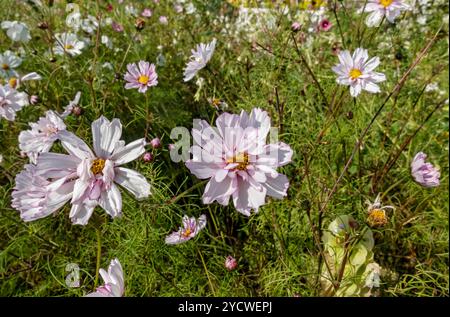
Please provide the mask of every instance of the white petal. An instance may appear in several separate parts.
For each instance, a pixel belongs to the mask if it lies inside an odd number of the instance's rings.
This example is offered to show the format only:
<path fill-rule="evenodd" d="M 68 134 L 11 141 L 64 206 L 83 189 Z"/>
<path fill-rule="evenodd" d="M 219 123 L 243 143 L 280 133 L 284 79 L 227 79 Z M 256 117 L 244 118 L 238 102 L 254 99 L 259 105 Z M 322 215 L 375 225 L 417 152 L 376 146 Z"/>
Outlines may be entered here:
<path fill-rule="evenodd" d="M 124 164 L 134 160 L 144 153 L 145 151 L 145 147 L 146 143 L 144 138 L 143 138 L 132 142 L 127 145 L 122 147 L 118 150 L 114 152 L 110 159 L 115 162 L 116 166 Z"/>
<path fill-rule="evenodd" d="M 112 218 L 117 217 L 121 215 L 122 207 L 122 198 L 120 192 L 118 188 L 115 184 L 112 184 L 110 189 L 102 192 L 101 196 L 100 197 L 99 204 Z"/>
<path fill-rule="evenodd" d="M 129 169 L 121 167 L 114 168 L 115 173 L 115 177 L 114 181 L 129 191 L 138 199 L 143 199 L 148 197 L 150 193 L 150 185 L 147 181 L 145 177 L 139 173 Z"/>
<path fill-rule="evenodd" d="M 114 119 L 110 122 L 109 120 L 102 116 L 98 119 L 92 123 L 92 130 L 94 149 L 97 156 L 104 158 L 109 158 L 115 148 L 116 144 L 120 139 L 122 132 L 122 125 L 118 119 Z"/>

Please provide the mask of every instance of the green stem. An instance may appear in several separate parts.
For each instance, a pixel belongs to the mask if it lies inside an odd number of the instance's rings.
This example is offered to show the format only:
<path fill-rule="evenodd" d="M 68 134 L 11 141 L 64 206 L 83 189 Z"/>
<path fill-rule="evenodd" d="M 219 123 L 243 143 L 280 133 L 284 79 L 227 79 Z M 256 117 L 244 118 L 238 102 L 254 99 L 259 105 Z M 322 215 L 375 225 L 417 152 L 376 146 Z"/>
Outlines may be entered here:
<path fill-rule="evenodd" d="M 96 229 L 97 239 L 97 249 L 96 268 L 96 272 L 94 284 L 94 290 L 96 289 L 98 285 L 98 281 L 100 266 L 101 248 L 101 233 L 100 229 Z"/>

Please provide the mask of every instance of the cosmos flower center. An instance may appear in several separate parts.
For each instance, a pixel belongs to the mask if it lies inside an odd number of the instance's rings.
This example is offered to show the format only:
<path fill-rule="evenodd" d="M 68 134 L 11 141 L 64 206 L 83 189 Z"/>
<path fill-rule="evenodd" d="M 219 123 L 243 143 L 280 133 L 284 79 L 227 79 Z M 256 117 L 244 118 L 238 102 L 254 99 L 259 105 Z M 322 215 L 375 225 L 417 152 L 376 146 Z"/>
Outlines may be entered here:
<path fill-rule="evenodd" d="M 349 75 L 352 80 L 359 78 L 362 74 L 362 72 L 358 69 L 354 68 L 350 71 Z"/>
<path fill-rule="evenodd" d="M 387 7 L 391 5 L 393 1 L 394 0 L 380 0 L 380 4 L 386 8 Z"/>
<path fill-rule="evenodd" d="M 71 44 L 67 44 L 63 47 L 67 50 L 69 50 L 74 48 L 75 47 Z"/>
<path fill-rule="evenodd" d="M 47 136 L 51 136 L 49 135 L 55 134 L 59 131 L 58 128 L 52 125 L 48 124 L 46 127 L 46 132 Z"/>
<path fill-rule="evenodd" d="M 9 68 L 10 68 L 8 64 L 4 63 L 3 65 L 2 63 L 2 69 L 5 70 L 9 70 Z"/>
<path fill-rule="evenodd" d="M 249 157 L 247 153 L 240 153 L 235 156 L 229 159 L 227 159 L 227 163 L 238 163 L 238 166 L 235 168 L 238 170 L 246 170 L 248 165 L 249 165 Z"/>
<path fill-rule="evenodd" d="M 368 218 L 368 222 L 372 225 L 383 225 L 387 223 L 387 217 L 385 211 L 381 209 L 375 209 L 371 211 Z"/>
<path fill-rule="evenodd" d="M 138 82 L 141 84 L 146 85 L 148 83 L 149 79 L 149 77 L 145 75 L 140 75 L 138 79 Z"/>
<path fill-rule="evenodd" d="M 185 238 L 189 237 L 192 232 L 190 228 L 186 228 L 182 234 Z"/>
<path fill-rule="evenodd" d="M 13 77 L 11 77 L 8 82 L 10 87 L 15 88 L 16 88 L 17 84 L 17 78 Z"/>
<path fill-rule="evenodd" d="M 101 174 L 105 166 L 105 160 L 100 158 L 98 158 L 93 161 L 91 166 L 91 170 L 94 175 Z"/>

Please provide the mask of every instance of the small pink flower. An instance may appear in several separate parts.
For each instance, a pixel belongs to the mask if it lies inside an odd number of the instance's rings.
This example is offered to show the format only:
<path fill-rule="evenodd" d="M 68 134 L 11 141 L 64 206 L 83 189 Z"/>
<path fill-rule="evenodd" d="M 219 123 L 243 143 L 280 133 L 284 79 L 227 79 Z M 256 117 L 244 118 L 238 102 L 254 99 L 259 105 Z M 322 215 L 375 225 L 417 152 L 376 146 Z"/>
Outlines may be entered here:
<path fill-rule="evenodd" d="M 141 16 L 146 17 L 147 17 L 147 18 L 152 16 L 152 11 L 148 8 L 146 8 L 142 11 Z"/>
<path fill-rule="evenodd" d="M 293 22 L 291 26 L 292 31 L 299 31 L 301 27 L 301 24 L 298 22 Z"/>
<path fill-rule="evenodd" d="M 187 215 L 183 216 L 182 221 L 182 227 L 180 227 L 178 231 L 173 232 L 165 237 L 165 243 L 170 245 L 179 244 L 187 241 L 191 239 L 197 235 L 206 225 L 206 215 L 203 214 L 197 219 L 194 217 L 189 218 Z"/>
<path fill-rule="evenodd" d="M 183 7 L 181 5 L 177 4 L 174 6 L 174 9 L 176 13 L 181 13 L 183 11 Z"/>
<path fill-rule="evenodd" d="M 124 30 L 123 26 L 121 24 L 114 21 L 113 21 L 111 25 L 114 31 L 119 32 L 123 32 Z"/>
<path fill-rule="evenodd" d="M 230 271 L 234 270 L 237 266 L 237 261 L 234 257 L 230 256 L 227 256 L 225 261 L 225 265 L 226 269 Z"/>
<path fill-rule="evenodd" d="M 157 74 L 155 70 L 155 65 L 145 61 L 139 61 L 138 65 L 134 63 L 126 65 L 128 71 L 125 75 L 124 78 L 127 82 L 125 86 L 126 89 L 138 88 L 139 93 L 145 93 L 148 87 L 156 86 L 158 83 L 157 78 L 158 78 Z"/>
<path fill-rule="evenodd" d="M 151 162 L 153 159 L 153 155 L 151 153 L 147 152 L 145 154 L 144 152 L 143 159 L 146 162 Z"/>
<path fill-rule="evenodd" d="M 150 141 L 150 145 L 155 149 L 155 148 L 159 148 L 161 145 L 160 139 L 159 138 L 155 138 Z"/>
<path fill-rule="evenodd" d="M 38 103 L 39 101 L 39 97 L 37 95 L 33 95 L 31 96 L 30 96 L 29 100 L 30 104 L 34 105 Z"/>
<path fill-rule="evenodd" d="M 331 29 L 332 25 L 330 21 L 326 19 L 323 19 L 319 24 L 319 30 L 323 31 L 327 31 Z"/>
<path fill-rule="evenodd" d="M 165 16 L 160 16 L 159 18 L 159 22 L 165 25 L 168 24 L 168 18 Z"/>
<path fill-rule="evenodd" d="M 411 172 L 413 177 L 416 182 L 425 187 L 435 187 L 439 186 L 440 182 L 439 177 L 440 179 L 440 174 L 439 170 L 430 163 L 425 162 L 427 155 L 422 152 L 418 152 L 415 156 L 411 164 Z"/>

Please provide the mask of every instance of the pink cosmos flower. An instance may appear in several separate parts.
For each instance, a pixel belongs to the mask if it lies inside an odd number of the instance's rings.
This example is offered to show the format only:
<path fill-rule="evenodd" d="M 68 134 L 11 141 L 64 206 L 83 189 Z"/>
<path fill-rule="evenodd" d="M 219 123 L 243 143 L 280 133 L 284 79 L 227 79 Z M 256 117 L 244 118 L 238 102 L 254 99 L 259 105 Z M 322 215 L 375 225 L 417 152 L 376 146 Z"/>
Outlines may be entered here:
<path fill-rule="evenodd" d="M 191 50 L 192 54 L 189 61 L 186 66 L 184 73 L 184 81 L 186 82 L 192 79 L 197 73 L 197 72 L 205 67 L 211 58 L 214 52 L 217 40 L 214 38 L 211 42 L 207 44 L 201 43 L 197 45 L 196 49 Z"/>
<path fill-rule="evenodd" d="M 25 221 L 32 221 L 49 215 L 64 205 L 67 201 L 71 200 L 72 207 L 69 216 L 74 224 L 86 225 L 93 212 L 94 208 L 98 205 L 104 209 L 112 218 L 121 216 L 122 210 L 122 198 L 117 184 L 128 190 L 138 199 L 146 198 L 150 193 L 150 186 L 144 176 L 134 171 L 120 166 L 139 157 L 145 150 L 146 143 L 144 138 L 132 142 L 127 145 L 120 139 L 122 132 L 122 126 L 118 118 L 110 121 L 103 116 L 92 123 L 92 129 L 94 148 L 94 152 L 87 146 L 85 142 L 71 133 L 61 133 L 59 137 L 62 145 L 69 154 L 50 153 L 42 153 L 38 156 L 36 166 L 26 166 L 24 171 L 16 177 L 16 186 L 12 194 L 13 198 L 12 206 L 21 213 L 21 218 Z M 30 184 L 36 184 L 33 190 L 30 189 Z"/>
<path fill-rule="evenodd" d="M 322 19 L 324 20 L 320 21 L 319 26 L 319 30 L 323 31 L 327 31 L 331 29 L 332 25 L 330 21 L 326 19 Z"/>
<path fill-rule="evenodd" d="M 138 88 L 139 93 L 145 93 L 149 87 L 158 85 L 157 77 L 158 78 L 157 74 L 155 70 L 155 65 L 148 62 L 143 61 L 139 61 L 138 65 L 133 63 L 126 66 L 128 71 L 125 75 L 124 78 L 127 82 L 125 86 L 126 89 Z"/>
<path fill-rule="evenodd" d="M 291 162 L 293 152 L 287 144 L 280 142 L 272 144 L 266 144 L 266 139 L 271 126 L 269 117 L 266 111 L 256 108 L 248 114 L 243 110 L 240 115 L 224 113 L 219 116 L 216 121 L 217 129 L 213 129 L 206 121 L 202 120 L 195 124 L 192 133 L 195 142 L 190 151 L 194 157 L 187 161 L 186 165 L 194 175 L 201 179 L 210 179 L 203 195 L 203 203 L 209 204 L 215 201 L 223 205 L 228 205 L 230 197 L 233 197 L 233 203 L 237 210 L 246 216 L 250 216 L 251 211 L 257 212 L 259 207 L 265 204 L 266 195 L 281 199 L 286 196 L 289 182 L 286 176 L 277 172 L 276 169 Z"/>
<path fill-rule="evenodd" d="M 99 272 L 105 284 L 97 288 L 95 292 L 90 293 L 84 297 L 123 297 L 124 293 L 124 283 L 123 270 L 121 264 L 117 258 L 112 260 L 108 268 L 108 272 L 101 268 Z"/>
<path fill-rule="evenodd" d="M 159 18 L 159 22 L 162 24 L 167 25 L 168 23 L 168 18 L 165 16 L 160 16 Z"/>
<path fill-rule="evenodd" d="M 427 155 L 422 152 L 418 152 L 415 156 L 411 164 L 411 171 L 412 175 L 416 182 L 425 187 L 435 187 L 439 186 L 440 182 L 439 177 L 440 179 L 440 173 L 438 169 L 434 167 L 431 163 L 425 162 Z"/>
<path fill-rule="evenodd" d="M 196 236 L 199 232 L 201 230 L 206 226 L 206 216 L 202 215 L 197 219 L 194 217 L 189 218 L 189 217 L 185 215 L 182 220 L 183 226 L 179 228 L 179 230 L 168 235 L 165 240 L 166 244 L 172 245 L 175 244 L 179 244 L 187 241 Z"/>
<path fill-rule="evenodd" d="M 152 16 L 152 11 L 148 8 L 146 8 L 142 11 L 141 16 L 146 17 L 147 17 L 147 18 Z"/>
<path fill-rule="evenodd" d="M 299 31 L 301 28 L 301 24 L 298 22 L 293 22 L 291 26 L 292 31 Z"/>
<path fill-rule="evenodd" d="M 123 26 L 121 24 L 114 21 L 111 23 L 111 27 L 112 27 L 114 31 L 119 32 L 123 32 L 124 30 Z"/>
<path fill-rule="evenodd" d="M 29 123 L 31 130 L 21 131 L 19 135 L 19 146 L 20 150 L 26 153 L 32 163 L 36 164 L 36 160 L 39 153 L 48 152 L 51 148 L 54 142 L 59 139 L 60 134 L 65 132 L 66 127 L 62 119 L 53 111 L 50 110 L 46 112 L 45 117 L 41 117 L 36 123 Z"/>
<path fill-rule="evenodd" d="M 9 121 L 15 121 L 16 112 L 20 110 L 25 106 L 29 104 L 28 97 L 26 93 L 17 91 L 16 89 L 12 88 L 8 85 L 4 86 L 0 84 L 0 119 L 4 118 Z"/>

